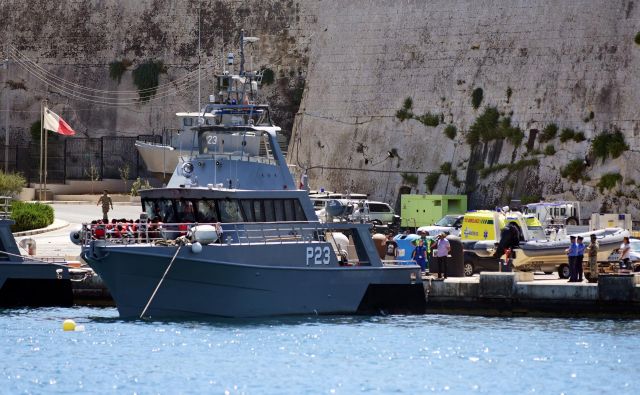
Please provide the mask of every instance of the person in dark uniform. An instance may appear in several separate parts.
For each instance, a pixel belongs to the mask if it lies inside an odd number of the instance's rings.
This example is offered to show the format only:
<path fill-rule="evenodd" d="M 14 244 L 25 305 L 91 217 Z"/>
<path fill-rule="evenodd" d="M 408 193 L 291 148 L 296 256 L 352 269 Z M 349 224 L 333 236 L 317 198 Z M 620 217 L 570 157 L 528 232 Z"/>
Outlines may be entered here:
<path fill-rule="evenodd" d="M 583 282 L 583 264 L 584 254 L 586 246 L 584 245 L 582 236 L 577 236 L 577 246 L 578 246 L 576 259 L 575 262 L 576 277 L 578 282 Z"/>

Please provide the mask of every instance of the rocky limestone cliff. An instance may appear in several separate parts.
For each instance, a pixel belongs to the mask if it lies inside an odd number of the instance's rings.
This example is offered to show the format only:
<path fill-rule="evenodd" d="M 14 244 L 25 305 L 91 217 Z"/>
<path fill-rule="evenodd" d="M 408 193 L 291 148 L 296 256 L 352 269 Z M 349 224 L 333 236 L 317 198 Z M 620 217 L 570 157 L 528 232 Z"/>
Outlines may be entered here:
<path fill-rule="evenodd" d="M 237 48 L 236 39 L 241 28 L 262 40 L 251 49 L 261 64 L 275 72 L 275 82 L 264 89 L 265 99 L 274 106 L 276 121 L 286 130 L 294 129 L 289 151 L 289 162 L 309 171 L 312 187 L 371 193 L 373 198 L 396 203 L 400 192 L 469 193 L 471 208 L 488 207 L 517 198 L 532 199 L 539 196 L 584 200 L 589 210 L 629 211 L 638 216 L 637 185 L 640 174 L 635 165 L 638 159 L 640 46 L 633 41 L 640 28 L 640 4 L 632 0 L 522 0 L 518 1 L 494 0 L 366 0 L 354 2 L 331 0 L 234 1 L 230 0 L 81 0 L 65 2 L 7 0 L 0 3 L 0 37 L 6 49 L 10 45 L 61 78 L 99 90 L 137 91 L 130 74 L 135 67 L 148 60 L 162 61 L 166 69 L 159 82 L 162 87 L 184 87 L 182 78 L 197 69 L 198 9 L 201 16 L 202 64 L 210 65 L 205 74 L 222 68 L 222 55 Z M 179 94 L 123 106 L 108 106 L 46 84 L 15 63 L 0 72 L 3 77 L 1 110 L 9 102 L 12 139 L 28 139 L 28 128 L 38 118 L 40 100 L 48 96 L 54 108 L 83 134 L 91 137 L 119 134 L 132 135 L 176 127 L 174 112 L 195 109 L 198 91 L 193 83 Z M 603 160 L 592 152 L 593 141 L 600 133 L 622 131 L 627 148 L 616 158 Z M 499 132 L 472 137 L 478 118 L 495 107 Z M 109 76 L 109 63 L 126 59 L 132 63 L 119 82 Z M 542 143 L 541 137 L 552 123 L 558 126 L 556 136 Z M 211 79 L 204 79 L 202 100 L 212 91 Z M 569 128 L 575 137 L 562 143 L 559 136 Z M 577 171 L 566 172 L 567 164 L 580 162 Z M 4 133 L 4 111 L 2 115 L 0 135 Z"/>
<path fill-rule="evenodd" d="M 471 208 L 491 207 L 517 198 L 534 199 L 538 197 L 577 199 L 586 202 L 587 211 L 610 210 L 638 214 L 637 184 L 640 180 L 639 160 L 640 46 L 633 41 L 640 28 L 640 5 L 633 1 L 572 0 L 559 2 L 538 0 L 508 1 L 391 1 L 379 0 L 362 2 L 324 2 L 318 9 L 318 30 L 311 43 L 307 83 L 290 147 L 290 161 L 309 170 L 312 186 L 371 193 L 374 198 L 396 203 L 400 191 L 426 192 L 425 182 L 448 161 L 455 176 L 442 174 L 433 188 L 434 193 L 469 193 Z M 469 129 L 488 107 L 495 107 L 503 119 L 510 116 L 511 130 L 521 129 L 520 141 L 500 138 L 469 143 Z M 629 147 L 619 158 L 602 160 L 590 153 L 593 138 L 604 131 L 621 130 Z M 580 179 L 574 182 L 560 175 L 568 163 L 579 158 L 583 166 Z M 623 179 L 610 189 L 597 188 L 603 174 L 621 174 Z M 556 138 L 541 144 L 540 135 L 549 124 L 557 124 Z M 401 121 L 405 99 L 411 98 L 413 118 Z M 566 127 L 579 137 L 562 143 L 558 137 Z M 483 99 L 477 109 L 472 106 L 472 93 L 481 87 Z M 456 127 L 457 134 L 452 140 L 443 133 L 448 124 Z M 426 113 L 434 117 L 415 120 Z"/>
<path fill-rule="evenodd" d="M 294 0 L 243 1 L 197 0 L 172 1 L 158 0 L 85 0 L 55 2 L 44 0 L 5 0 L 0 3 L 0 37 L 4 56 L 11 59 L 8 70 L 2 70 L 2 111 L 8 100 L 11 112 L 10 125 L 12 141 L 28 139 L 29 126 L 38 119 L 40 100 L 48 98 L 52 108 L 63 116 L 82 136 L 97 137 L 108 135 L 135 135 L 177 128 L 176 111 L 197 111 L 198 17 L 200 13 L 202 78 L 201 101 L 205 101 L 214 89 L 212 75 L 221 72 L 227 52 L 235 52 L 238 61 L 239 33 L 243 27 L 248 35 L 257 36 L 262 40 L 248 48 L 248 66 L 269 68 L 276 76 L 274 84 L 264 86 L 264 100 L 272 104 L 276 121 L 289 133 L 294 115 L 297 109 L 306 71 L 306 44 L 311 33 L 306 27 L 313 25 L 316 16 L 308 13 Z M 133 82 L 132 72 L 136 67 L 148 61 L 162 62 L 165 72 L 159 75 L 158 94 L 145 104 L 134 99 L 137 87 Z M 43 72 L 53 73 L 57 78 L 96 90 L 92 92 L 81 91 L 68 83 L 48 84 L 43 81 Z M 109 64 L 122 61 L 131 63 L 119 81 L 109 76 Z M 39 74 L 19 63 L 13 48 L 45 70 Z M 121 91 L 120 104 L 115 106 L 111 97 L 101 91 Z M 128 92 L 133 92 L 134 100 L 121 103 Z M 4 114 L 0 118 L 1 135 L 4 135 Z"/>

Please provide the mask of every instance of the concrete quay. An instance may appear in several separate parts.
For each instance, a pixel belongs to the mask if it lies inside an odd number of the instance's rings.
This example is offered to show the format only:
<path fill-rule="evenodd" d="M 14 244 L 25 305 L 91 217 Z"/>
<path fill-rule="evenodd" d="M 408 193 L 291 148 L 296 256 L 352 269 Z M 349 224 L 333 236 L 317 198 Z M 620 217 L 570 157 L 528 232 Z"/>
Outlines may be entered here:
<path fill-rule="evenodd" d="M 426 313 L 485 315 L 490 316 L 585 316 L 640 317 L 640 275 L 628 274 L 600 275 L 598 283 L 570 283 L 560 280 L 534 280 L 533 273 L 518 272 L 508 273 L 494 273 L 482 272 L 479 277 L 467 278 L 449 278 L 444 281 L 438 281 L 426 276 L 424 283 L 426 306 Z"/>

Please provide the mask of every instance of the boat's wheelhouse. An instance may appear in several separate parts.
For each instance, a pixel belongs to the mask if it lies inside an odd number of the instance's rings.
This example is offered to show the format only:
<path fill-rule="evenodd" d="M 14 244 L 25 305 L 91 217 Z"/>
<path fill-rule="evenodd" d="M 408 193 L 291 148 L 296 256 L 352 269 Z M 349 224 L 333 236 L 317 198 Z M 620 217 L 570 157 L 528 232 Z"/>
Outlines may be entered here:
<path fill-rule="evenodd" d="M 144 210 L 150 220 L 166 223 L 219 223 L 268 222 L 281 222 L 304 221 L 308 220 L 304 210 L 298 199 L 288 198 L 176 198 L 157 197 L 159 198 L 143 198 L 142 205 Z"/>

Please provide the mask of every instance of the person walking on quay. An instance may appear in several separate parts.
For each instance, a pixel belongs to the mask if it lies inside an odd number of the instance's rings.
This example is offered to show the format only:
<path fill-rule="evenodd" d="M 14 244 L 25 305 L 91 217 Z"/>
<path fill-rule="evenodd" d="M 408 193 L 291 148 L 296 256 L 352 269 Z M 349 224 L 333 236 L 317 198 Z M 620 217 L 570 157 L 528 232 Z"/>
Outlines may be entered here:
<path fill-rule="evenodd" d="M 108 191 L 104 190 L 102 195 L 99 199 L 97 203 L 97 205 L 98 205 L 102 204 L 103 220 L 103 221 L 108 222 L 108 213 L 110 208 L 113 209 L 113 205 L 111 197 L 108 195 Z"/>
<path fill-rule="evenodd" d="M 578 254 L 576 258 L 575 265 L 577 281 L 582 283 L 583 279 L 583 263 L 585 247 L 582 236 L 577 236 L 577 247 L 578 245 L 577 254 Z"/>
<path fill-rule="evenodd" d="M 426 248 L 422 239 L 418 239 L 418 244 L 415 248 L 412 254 L 412 259 L 421 267 L 421 271 L 425 273 L 426 267 Z"/>
<path fill-rule="evenodd" d="M 597 282 L 598 277 L 597 256 L 599 249 L 599 244 L 595 234 L 590 234 L 590 243 L 586 250 L 587 251 L 589 268 L 590 275 L 589 282 Z"/>
<path fill-rule="evenodd" d="M 578 246 L 576 240 L 576 236 L 570 235 L 570 245 L 566 252 L 568 256 L 569 272 L 569 278 L 568 282 L 577 282 L 576 269 L 576 264 L 575 264 L 578 251 Z"/>
<path fill-rule="evenodd" d="M 440 233 L 437 237 L 436 247 L 437 259 L 437 268 L 438 278 L 441 278 L 441 273 L 444 279 L 448 278 L 447 277 L 447 256 L 449 255 L 451 248 L 450 244 L 446 237 L 445 233 Z"/>
<path fill-rule="evenodd" d="M 623 242 L 620 247 L 620 252 L 621 254 L 620 259 L 621 263 L 620 266 L 621 270 L 623 268 L 629 270 L 631 269 L 630 258 L 630 251 L 631 253 L 630 242 L 629 237 L 624 237 Z"/>

